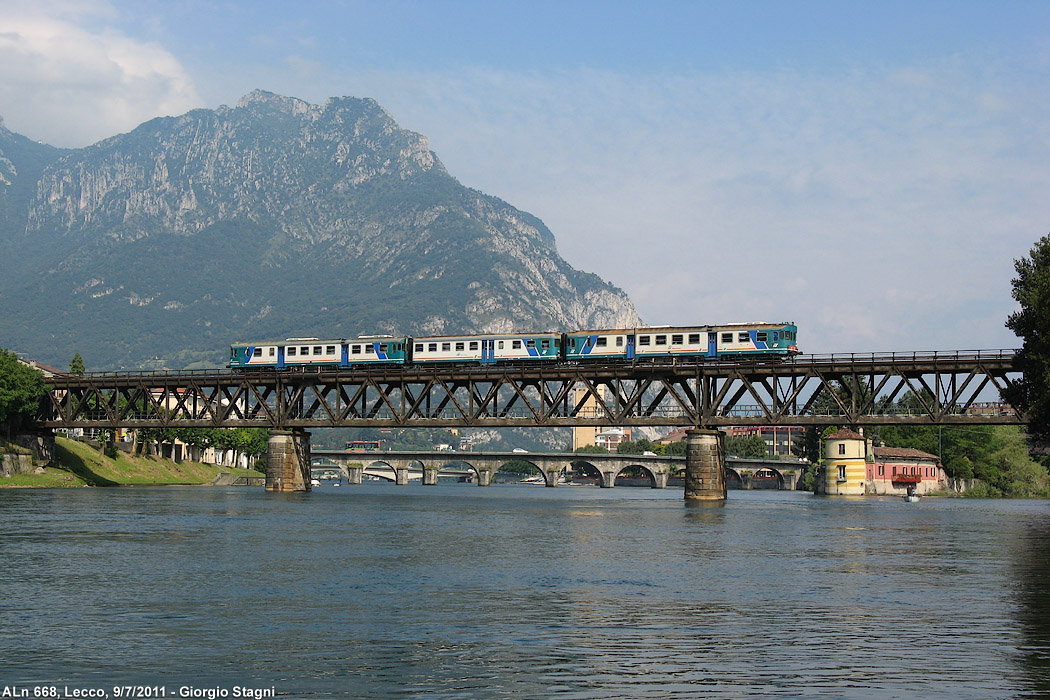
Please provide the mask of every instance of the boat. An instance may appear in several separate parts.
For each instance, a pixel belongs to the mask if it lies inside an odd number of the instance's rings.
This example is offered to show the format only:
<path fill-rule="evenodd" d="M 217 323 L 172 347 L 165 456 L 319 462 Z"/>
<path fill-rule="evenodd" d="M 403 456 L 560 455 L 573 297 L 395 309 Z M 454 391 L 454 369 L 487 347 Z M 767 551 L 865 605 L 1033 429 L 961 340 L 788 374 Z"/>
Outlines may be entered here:
<path fill-rule="evenodd" d="M 920 496 L 915 492 L 914 486 L 909 486 L 906 493 L 902 498 L 907 502 L 917 502 L 920 500 Z"/>

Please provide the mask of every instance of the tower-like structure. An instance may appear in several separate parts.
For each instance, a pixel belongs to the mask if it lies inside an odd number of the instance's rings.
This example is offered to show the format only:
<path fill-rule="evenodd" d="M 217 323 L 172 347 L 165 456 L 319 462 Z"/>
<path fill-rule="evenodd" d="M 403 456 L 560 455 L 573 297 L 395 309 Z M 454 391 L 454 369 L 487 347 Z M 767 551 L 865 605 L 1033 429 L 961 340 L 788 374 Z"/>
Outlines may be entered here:
<path fill-rule="evenodd" d="M 866 463 L 868 454 L 867 441 L 863 434 L 844 428 L 824 438 L 825 456 L 825 465 L 823 485 L 823 492 L 828 495 L 865 495 Z"/>

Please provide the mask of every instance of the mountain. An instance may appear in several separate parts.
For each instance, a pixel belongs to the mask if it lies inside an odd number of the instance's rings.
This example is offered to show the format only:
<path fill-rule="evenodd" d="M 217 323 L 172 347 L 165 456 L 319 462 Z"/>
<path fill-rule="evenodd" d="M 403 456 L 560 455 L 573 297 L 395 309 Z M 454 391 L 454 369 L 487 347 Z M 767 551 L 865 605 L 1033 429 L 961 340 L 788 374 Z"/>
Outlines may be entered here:
<path fill-rule="evenodd" d="M 382 333 L 411 335 L 628 326 L 640 321 L 627 295 L 592 274 L 573 269 L 558 255 L 553 234 L 540 220 L 492 196 L 464 187 L 446 171 L 422 135 L 402 129 L 380 105 L 371 99 L 334 98 L 321 105 L 255 90 L 230 107 L 150 120 L 134 130 L 81 149 L 60 151 L 0 129 L 0 243 L 8 253 L 0 265 L 0 345 L 61 367 L 78 351 L 90 369 L 215 367 L 224 363 L 230 342 L 303 336 L 338 337 Z"/>

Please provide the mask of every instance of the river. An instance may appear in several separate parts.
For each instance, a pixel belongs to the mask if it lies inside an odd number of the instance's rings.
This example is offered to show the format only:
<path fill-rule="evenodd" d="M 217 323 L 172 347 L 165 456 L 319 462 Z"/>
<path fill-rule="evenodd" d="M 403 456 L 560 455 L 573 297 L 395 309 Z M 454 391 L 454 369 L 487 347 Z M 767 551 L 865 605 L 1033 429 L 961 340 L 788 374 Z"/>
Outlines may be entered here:
<path fill-rule="evenodd" d="M 390 698 L 494 699 L 499 698 L 1033 698 L 1050 696 L 1050 502 L 926 498 L 914 505 L 897 498 L 829 498 L 789 492 L 735 490 L 721 507 L 685 504 L 680 489 L 455 485 L 421 486 L 368 483 L 297 494 L 267 494 L 260 488 L 175 487 L 0 491 L 0 684 L 14 690 L 126 694 L 119 686 L 136 685 L 174 697 Z"/>

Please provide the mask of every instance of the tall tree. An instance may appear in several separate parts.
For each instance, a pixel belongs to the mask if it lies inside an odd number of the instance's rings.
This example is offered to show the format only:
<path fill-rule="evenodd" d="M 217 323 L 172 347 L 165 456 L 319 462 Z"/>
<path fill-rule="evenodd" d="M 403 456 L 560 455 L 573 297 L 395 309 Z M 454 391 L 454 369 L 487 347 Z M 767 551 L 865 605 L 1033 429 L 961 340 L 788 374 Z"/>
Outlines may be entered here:
<path fill-rule="evenodd" d="M 86 370 L 84 362 L 80 354 L 76 353 L 70 361 L 70 373 L 77 376 L 83 376 Z"/>
<path fill-rule="evenodd" d="M 19 361 L 17 355 L 6 350 L 0 349 L 0 424 L 6 425 L 9 438 L 13 429 L 18 428 L 35 413 L 46 390 L 43 374 Z"/>
<path fill-rule="evenodd" d="M 1030 257 L 1015 260 L 1016 277 L 1012 280 L 1012 296 L 1020 305 L 1020 309 L 1009 316 L 1005 325 L 1022 340 L 1022 348 L 1015 354 L 1015 366 L 1021 373 L 1021 379 L 1008 383 L 1003 392 L 1003 398 L 1027 417 L 1029 435 L 1042 444 L 1050 441 L 1050 234 L 1041 238 L 1031 250 Z"/>

